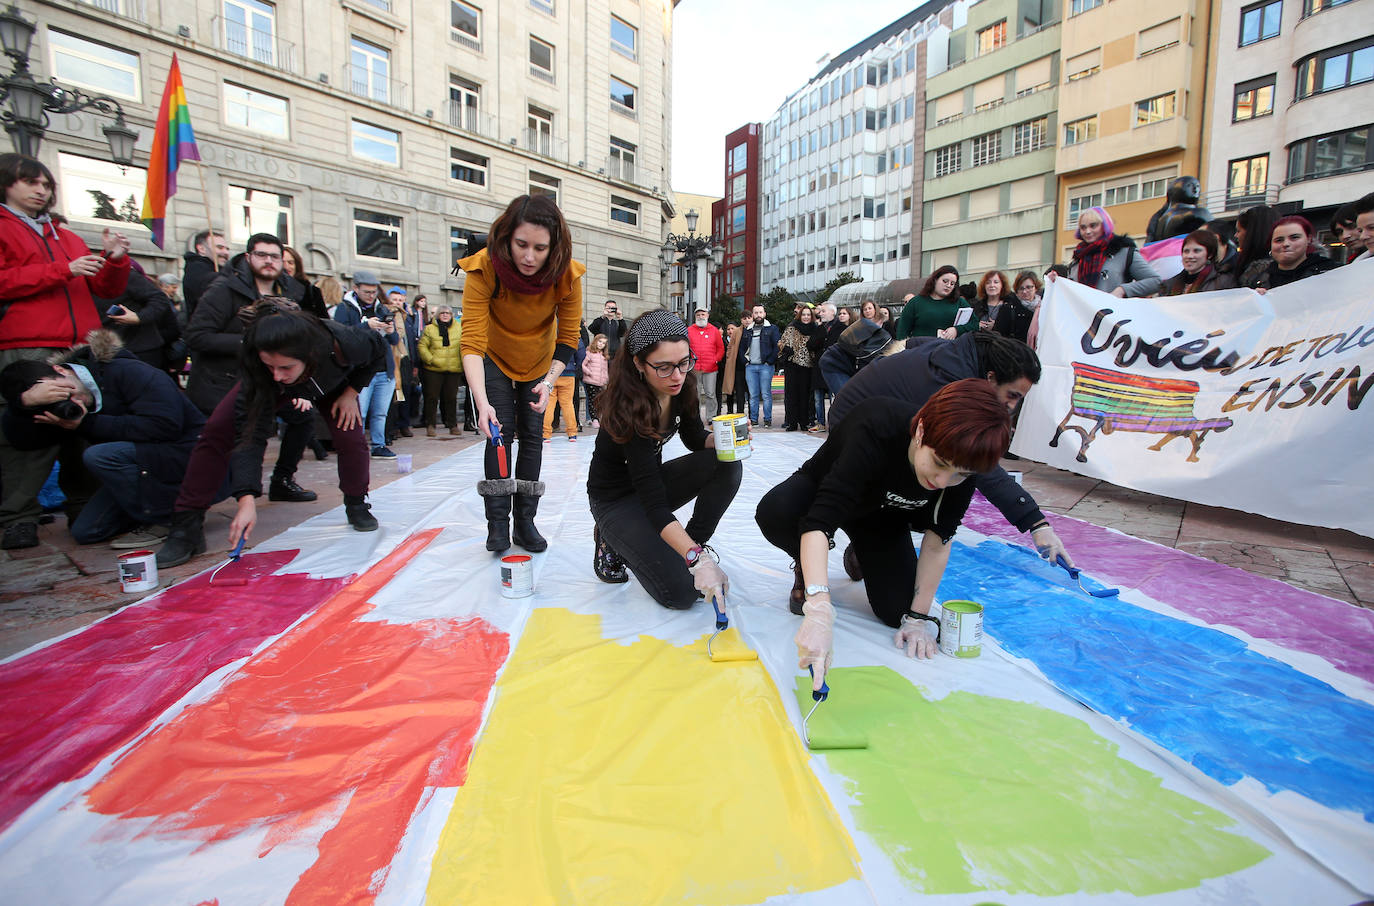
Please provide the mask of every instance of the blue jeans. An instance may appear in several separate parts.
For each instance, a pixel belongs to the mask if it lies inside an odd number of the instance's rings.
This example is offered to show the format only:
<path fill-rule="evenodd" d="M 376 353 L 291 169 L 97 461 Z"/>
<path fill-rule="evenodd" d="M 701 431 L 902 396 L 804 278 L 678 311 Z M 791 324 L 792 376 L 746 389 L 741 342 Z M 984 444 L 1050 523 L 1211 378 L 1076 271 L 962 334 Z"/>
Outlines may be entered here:
<path fill-rule="evenodd" d="M 819 366 L 821 375 L 833 399 L 837 397 L 845 383 L 854 376 L 857 370 L 855 359 L 837 346 L 833 346 L 820 357 Z"/>
<path fill-rule="evenodd" d="M 770 364 L 747 364 L 745 370 L 746 381 L 749 394 L 749 419 L 756 424 L 759 420 L 759 405 L 761 399 L 763 406 L 763 420 L 772 422 L 772 381 L 774 374 L 774 366 Z"/>
<path fill-rule="evenodd" d="M 69 527 L 73 539 L 81 544 L 95 543 L 115 536 L 142 522 L 169 521 L 171 513 L 149 514 L 141 500 L 139 481 L 141 471 L 136 459 L 135 446 L 132 442 L 111 442 L 89 446 L 83 451 L 82 458 L 87 469 L 101 486 Z"/>
<path fill-rule="evenodd" d="M 817 385 L 813 391 L 814 395 L 814 408 L 815 422 L 824 427 L 826 423 L 825 414 L 825 403 L 827 392 L 824 388 L 823 379 L 816 382 Z"/>
<path fill-rule="evenodd" d="M 395 384 L 393 373 L 384 371 L 374 375 L 370 384 L 359 393 L 359 409 L 364 419 L 370 438 L 370 443 L 373 447 L 386 446 L 386 420 L 394 394 Z"/>

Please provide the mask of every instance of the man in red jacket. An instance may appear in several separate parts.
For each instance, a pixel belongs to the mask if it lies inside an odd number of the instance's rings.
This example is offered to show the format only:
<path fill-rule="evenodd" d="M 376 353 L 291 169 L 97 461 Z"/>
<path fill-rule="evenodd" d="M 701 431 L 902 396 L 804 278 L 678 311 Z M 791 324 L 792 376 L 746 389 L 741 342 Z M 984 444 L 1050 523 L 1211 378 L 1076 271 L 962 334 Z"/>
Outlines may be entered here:
<path fill-rule="evenodd" d="M 0 190 L 5 194 L 0 209 L 0 369 L 15 361 L 42 359 L 81 343 L 90 331 L 100 328 L 100 314 L 92 297 L 115 298 L 124 293 L 129 273 L 128 238 L 107 228 L 104 232 L 102 254 L 92 254 L 80 237 L 53 222 L 49 214 L 55 197 L 55 179 L 41 161 L 13 153 L 0 154 Z M 4 528 L 0 548 L 13 549 L 37 546 L 37 521 L 42 511 L 36 499 L 58 454 L 58 446 L 19 452 L 0 434 L 0 528 Z M 73 483 L 81 468 L 63 469 L 70 519 L 90 495 L 90 489 Z"/>
<path fill-rule="evenodd" d="M 689 348 L 695 359 L 699 397 L 703 423 L 710 429 L 711 420 L 718 413 L 717 390 L 718 368 L 724 356 L 724 346 L 722 336 L 718 328 L 708 322 L 708 311 L 702 307 L 695 310 L 694 323 L 688 327 Z"/>

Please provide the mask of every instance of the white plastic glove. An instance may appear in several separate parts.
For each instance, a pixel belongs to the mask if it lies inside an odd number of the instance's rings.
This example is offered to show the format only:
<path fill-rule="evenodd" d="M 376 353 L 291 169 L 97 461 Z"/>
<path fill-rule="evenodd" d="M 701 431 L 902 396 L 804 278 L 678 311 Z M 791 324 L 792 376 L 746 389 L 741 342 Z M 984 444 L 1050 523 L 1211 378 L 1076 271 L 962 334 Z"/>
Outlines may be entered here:
<path fill-rule="evenodd" d="M 695 566 L 689 568 L 696 590 L 710 603 L 719 610 L 724 607 L 724 596 L 729 590 L 728 578 L 712 555 L 703 550 Z"/>
<path fill-rule="evenodd" d="M 1053 529 L 1048 524 L 1032 530 L 1032 538 L 1039 555 L 1051 563 L 1055 563 L 1057 557 L 1063 557 L 1072 567 L 1074 564 L 1063 543 Z"/>
<path fill-rule="evenodd" d="M 824 682 L 825 674 L 831 666 L 833 655 L 833 630 L 835 615 L 833 606 L 828 599 L 808 599 L 803 606 L 803 620 L 794 640 L 798 650 L 798 664 L 800 669 L 813 668 L 813 690 L 819 691 Z"/>
<path fill-rule="evenodd" d="M 907 657 L 926 659 L 933 657 L 936 651 L 939 631 L 939 623 L 917 617 L 904 615 L 894 637 L 895 646 L 904 649 Z"/>

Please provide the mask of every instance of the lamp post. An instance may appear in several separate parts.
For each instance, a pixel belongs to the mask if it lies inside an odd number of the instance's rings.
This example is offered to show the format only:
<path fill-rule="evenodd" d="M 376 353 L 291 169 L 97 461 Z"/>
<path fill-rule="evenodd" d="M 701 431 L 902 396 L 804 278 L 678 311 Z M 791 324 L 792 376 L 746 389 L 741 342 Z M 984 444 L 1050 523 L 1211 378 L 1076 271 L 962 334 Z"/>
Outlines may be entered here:
<path fill-rule="evenodd" d="M 24 17 L 12 3 L 0 15 L 0 39 L 4 52 L 13 62 L 13 70 L 0 81 L 0 103 L 7 102 L 7 107 L 0 116 L 17 152 L 29 157 L 37 157 L 42 139 L 49 124 L 48 113 L 66 114 L 90 108 L 115 118 L 115 123 L 103 127 L 113 161 L 121 166 L 132 165 L 138 133 L 126 124 L 122 108 L 117 100 L 106 96 L 90 95 L 75 89 L 64 88 L 52 82 L 40 83 L 29 72 L 29 52 L 36 25 Z"/>
<path fill-rule="evenodd" d="M 712 235 L 695 233 L 699 215 L 695 209 L 690 209 L 685 215 L 688 228 L 688 234 L 669 234 L 662 248 L 662 272 L 666 274 L 673 264 L 680 263 L 687 269 L 684 303 L 686 310 L 679 312 L 688 322 L 694 309 L 698 307 L 710 308 L 709 297 L 697 301 L 695 290 L 699 287 L 703 288 L 703 295 L 709 295 L 709 275 L 719 270 L 723 262 L 725 249 Z"/>

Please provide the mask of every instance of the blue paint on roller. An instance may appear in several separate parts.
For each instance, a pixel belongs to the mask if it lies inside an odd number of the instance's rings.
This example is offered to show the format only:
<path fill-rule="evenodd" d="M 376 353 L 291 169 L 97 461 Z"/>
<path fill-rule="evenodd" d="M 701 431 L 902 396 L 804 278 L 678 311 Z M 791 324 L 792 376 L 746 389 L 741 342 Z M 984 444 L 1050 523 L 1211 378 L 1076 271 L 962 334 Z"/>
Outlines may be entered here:
<path fill-rule="evenodd" d="M 939 594 L 941 599 L 968 599 L 985 604 L 985 631 L 1010 653 L 1031 660 L 1058 689 L 1103 715 L 1117 719 L 1224 784 L 1233 785 L 1248 775 L 1273 793 L 1290 790 L 1331 808 L 1356 811 L 1374 822 L 1374 708 L 1282 662 L 1250 650 L 1244 642 L 1223 632 L 1158 614 L 1117 599 L 1087 597 L 1055 567 L 1040 560 L 1031 549 L 988 540 L 973 548 L 956 543 Z"/>

